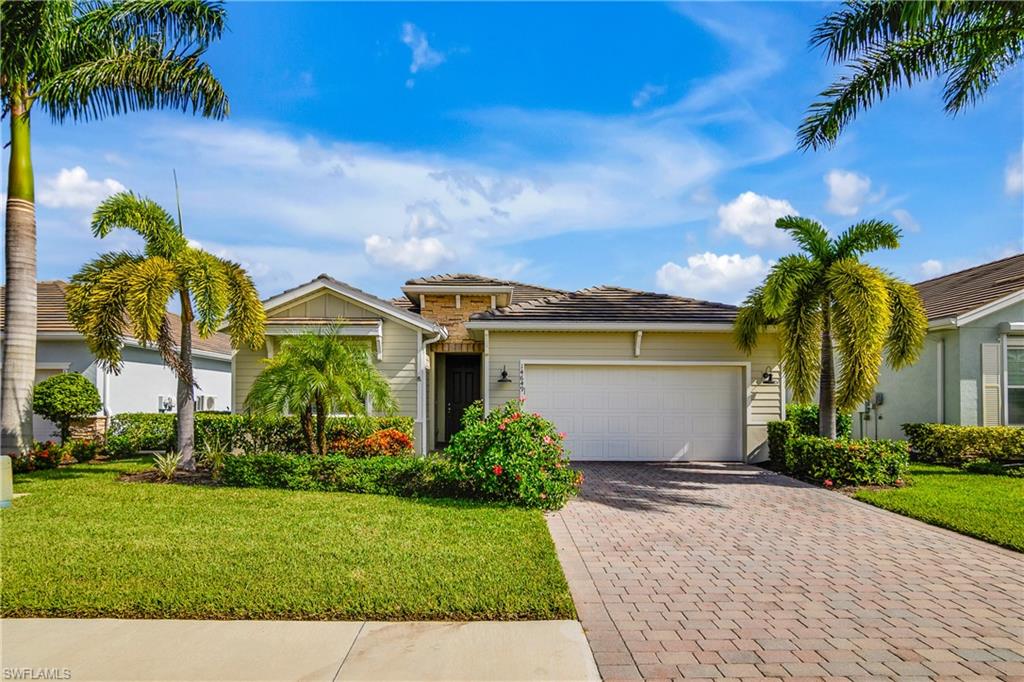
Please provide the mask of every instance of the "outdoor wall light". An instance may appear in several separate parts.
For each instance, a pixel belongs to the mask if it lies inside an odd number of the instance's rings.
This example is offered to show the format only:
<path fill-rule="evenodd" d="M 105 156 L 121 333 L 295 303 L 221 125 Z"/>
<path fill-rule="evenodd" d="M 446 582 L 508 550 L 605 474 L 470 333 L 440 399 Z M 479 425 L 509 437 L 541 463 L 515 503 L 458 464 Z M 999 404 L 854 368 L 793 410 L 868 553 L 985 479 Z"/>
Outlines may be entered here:
<path fill-rule="evenodd" d="M 762 382 L 766 384 L 773 384 L 774 380 L 773 373 L 770 367 L 766 367 L 766 368 L 762 375 Z"/>
<path fill-rule="evenodd" d="M 506 366 L 503 366 L 500 374 L 500 378 L 498 379 L 498 383 L 511 383 L 512 380 L 509 378 Z"/>

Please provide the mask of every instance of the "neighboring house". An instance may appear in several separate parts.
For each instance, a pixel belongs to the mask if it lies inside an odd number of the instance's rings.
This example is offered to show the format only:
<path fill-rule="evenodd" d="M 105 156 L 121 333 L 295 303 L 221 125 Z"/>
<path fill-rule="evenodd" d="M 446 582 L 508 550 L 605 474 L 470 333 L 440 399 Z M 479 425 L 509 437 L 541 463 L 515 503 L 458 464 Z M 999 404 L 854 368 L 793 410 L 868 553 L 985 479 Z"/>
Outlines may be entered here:
<path fill-rule="evenodd" d="M 565 432 L 574 460 L 703 460 L 748 461 L 765 457 L 766 422 L 782 417 L 784 408 L 777 342 L 770 335 L 750 359 L 736 349 L 730 331 L 737 309 L 729 305 L 607 286 L 568 292 L 463 273 L 413 279 L 402 288 L 405 298 L 387 301 L 325 275 L 266 300 L 268 341 L 262 351 L 239 350 L 234 356 L 233 405 L 240 411 L 264 360 L 276 352 L 283 337 L 337 323 L 344 336 L 367 338 L 379 369 L 390 382 L 402 414 L 415 419 L 417 448 L 421 453 L 443 445 L 458 428 L 464 408 L 478 399 L 489 409 L 522 396 L 526 410 L 541 412 Z"/>
<path fill-rule="evenodd" d="M 1024 253 L 919 283 L 915 285 L 926 307 L 929 329 L 921 356 L 915 365 L 897 372 L 883 367 L 877 391 L 883 397 L 880 405 L 855 419 L 854 435 L 884 438 L 903 438 L 902 423 L 929 422 L 968 425 L 1024 425 Z"/>
<path fill-rule="evenodd" d="M 176 377 L 164 364 L 158 351 L 152 346 L 143 349 L 133 338 L 126 338 L 123 353 L 124 366 L 119 374 L 104 372 L 89 350 L 82 335 L 75 329 L 68 318 L 64 294 L 67 283 L 60 281 L 40 281 L 37 286 L 37 332 L 36 383 L 57 373 L 69 371 L 82 373 L 97 386 L 103 406 L 102 414 L 108 416 L 124 412 L 174 412 L 178 385 Z M 198 409 L 231 410 L 231 349 L 229 337 L 221 332 L 202 340 L 194 329 L 193 350 Z M 34 436 L 38 441 L 51 437 L 56 427 L 37 416 L 34 422 Z M 168 319 L 174 339 L 180 336 L 180 317 L 168 313 Z M 0 326 L 3 321 L 3 288 L 0 286 Z"/>

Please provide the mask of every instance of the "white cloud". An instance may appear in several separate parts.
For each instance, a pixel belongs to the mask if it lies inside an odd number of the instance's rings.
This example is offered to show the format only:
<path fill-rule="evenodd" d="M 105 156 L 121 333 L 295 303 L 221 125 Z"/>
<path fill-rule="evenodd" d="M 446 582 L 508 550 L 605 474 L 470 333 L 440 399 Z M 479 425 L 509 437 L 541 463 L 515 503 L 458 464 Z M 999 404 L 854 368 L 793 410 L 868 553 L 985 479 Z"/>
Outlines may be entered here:
<path fill-rule="evenodd" d="M 892 215 L 902 227 L 911 232 L 920 232 L 920 224 L 907 209 L 897 208 L 892 211 Z"/>
<path fill-rule="evenodd" d="M 667 262 L 656 272 L 656 280 L 659 288 L 680 295 L 694 297 L 716 296 L 732 302 L 738 301 L 745 297 L 746 293 L 760 281 L 768 271 L 770 264 L 765 262 L 759 255 L 743 256 L 736 254 L 726 254 L 720 255 L 708 252 L 688 256 L 686 267 L 673 262 Z"/>
<path fill-rule="evenodd" d="M 1022 145 L 1022 149 L 1020 153 L 1012 156 L 1005 170 L 1005 182 L 1004 186 L 1006 194 L 1011 195 L 1024 193 L 1024 145 Z"/>
<path fill-rule="evenodd" d="M 788 215 L 800 215 L 788 201 L 760 195 L 749 190 L 739 195 L 732 201 L 718 208 L 718 232 L 739 237 L 748 245 L 759 247 L 771 244 L 780 245 L 788 242 L 788 235 L 774 226 L 778 218 Z"/>
<path fill-rule="evenodd" d="M 430 46 L 426 34 L 421 29 L 411 22 L 406 22 L 402 25 L 401 40 L 411 51 L 411 61 L 408 72 L 415 74 L 435 68 L 445 62 L 445 56 Z M 406 86 L 410 88 L 415 84 L 413 77 L 406 80 Z"/>
<path fill-rule="evenodd" d="M 78 208 L 93 209 L 105 198 L 118 192 L 125 191 L 126 187 L 118 181 L 111 178 L 100 180 L 91 179 L 85 168 L 78 166 L 61 169 L 56 176 L 41 178 L 38 201 L 41 205 L 53 208 Z"/>
<path fill-rule="evenodd" d="M 666 87 L 662 85 L 658 85 L 647 83 L 638 91 L 632 96 L 632 106 L 638 109 L 647 105 L 652 99 L 666 93 Z"/>
<path fill-rule="evenodd" d="M 398 240 L 375 234 L 364 239 L 365 252 L 370 261 L 376 265 L 400 269 L 423 270 L 435 267 L 445 262 L 453 260 L 454 256 L 437 237 L 409 237 L 403 240 Z"/>
<path fill-rule="evenodd" d="M 869 194 L 871 186 L 871 178 L 849 171 L 833 170 L 824 176 L 824 180 L 829 190 L 829 196 L 826 206 L 827 210 L 838 215 L 849 216 L 856 215 L 864 203 L 869 200 Z"/>
<path fill-rule="evenodd" d="M 935 259 L 928 259 L 920 264 L 918 267 L 919 272 L 926 277 L 934 277 L 944 273 L 945 267 L 942 261 Z"/>

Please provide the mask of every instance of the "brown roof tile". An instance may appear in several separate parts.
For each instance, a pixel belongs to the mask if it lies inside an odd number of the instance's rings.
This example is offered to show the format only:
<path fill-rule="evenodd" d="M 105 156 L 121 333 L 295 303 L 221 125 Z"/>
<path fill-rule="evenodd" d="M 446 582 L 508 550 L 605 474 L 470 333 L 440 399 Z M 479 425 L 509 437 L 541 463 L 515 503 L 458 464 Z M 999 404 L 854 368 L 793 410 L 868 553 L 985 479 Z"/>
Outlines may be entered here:
<path fill-rule="evenodd" d="M 933 319 L 957 316 L 971 311 L 1024 289 L 1024 253 L 1022 253 L 978 266 L 914 284 L 925 305 L 928 319 Z"/>
<path fill-rule="evenodd" d="M 595 322 L 682 323 L 731 323 L 736 317 L 737 307 L 730 305 L 612 286 L 598 286 L 579 291 L 546 297 L 473 315 L 471 319 L 475 321 L 548 322 Z"/>
<path fill-rule="evenodd" d="M 55 280 L 37 282 L 37 333 L 63 333 L 74 334 L 78 333 L 68 318 L 65 297 L 66 282 Z M 207 338 L 200 338 L 195 324 L 193 324 L 193 349 L 203 351 L 225 354 L 231 354 L 230 336 L 218 332 Z M 178 315 L 167 313 L 167 317 L 173 338 L 180 339 L 181 321 Z M 0 327 L 4 320 L 4 287 L 0 287 Z"/>

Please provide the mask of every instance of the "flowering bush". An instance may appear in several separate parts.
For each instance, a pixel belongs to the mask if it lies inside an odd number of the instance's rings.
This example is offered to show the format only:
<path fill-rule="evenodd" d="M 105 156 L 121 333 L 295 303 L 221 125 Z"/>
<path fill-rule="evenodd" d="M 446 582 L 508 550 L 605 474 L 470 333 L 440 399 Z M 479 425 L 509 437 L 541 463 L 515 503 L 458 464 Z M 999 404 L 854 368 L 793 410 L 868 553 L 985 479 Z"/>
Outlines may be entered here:
<path fill-rule="evenodd" d="M 32 449 L 26 453 L 14 456 L 12 460 L 12 469 L 17 472 L 25 472 L 43 469 L 51 469 L 63 464 L 70 464 L 76 462 L 72 454 L 72 447 L 70 443 L 63 445 L 58 444 L 51 440 L 43 442 L 35 442 Z"/>
<path fill-rule="evenodd" d="M 384 456 L 397 456 L 411 453 L 413 446 L 412 439 L 405 433 L 395 428 L 387 428 L 375 432 L 364 438 L 343 435 L 337 438 L 329 445 L 328 451 L 358 458 Z"/>
<path fill-rule="evenodd" d="M 569 466 L 568 454 L 563 447 L 564 434 L 557 433 L 553 424 L 538 414 L 524 412 L 521 401 L 511 401 L 485 415 L 479 401 L 466 409 L 462 421 L 462 430 L 454 435 L 445 453 L 458 470 L 459 475 L 483 497 L 508 501 L 525 506 L 553 509 L 561 507 L 578 491 L 584 476 Z"/>
<path fill-rule="evenodd" d="M 881 440 L 877 441 L 863 440 L 831 439 L 803 435 L 792 438 L 788 443 L 785 457 L 788 473 L 828 487 L 852 485 L 898 485 L 902 483 L 909 460 L 908 444 L 904 441 Z"/>

